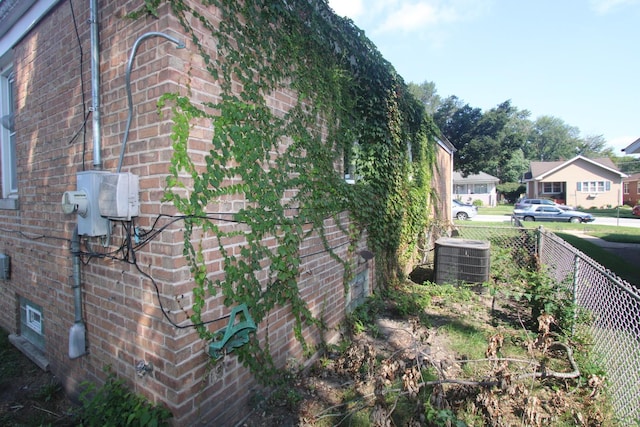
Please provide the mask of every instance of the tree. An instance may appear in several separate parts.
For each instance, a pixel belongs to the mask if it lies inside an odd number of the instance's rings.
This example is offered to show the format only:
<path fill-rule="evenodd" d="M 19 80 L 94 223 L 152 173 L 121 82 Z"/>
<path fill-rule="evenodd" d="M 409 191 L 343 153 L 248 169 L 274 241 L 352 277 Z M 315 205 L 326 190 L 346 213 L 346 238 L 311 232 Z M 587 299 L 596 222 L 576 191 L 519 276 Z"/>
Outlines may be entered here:
<path fill-rule="evenodd" d="M 606 146 L 606 141 L 602 135 L 589 135 L 583 138 L 578 146 L 578 154 L 587 157 L 612 157 L 614 156 L 612 148 Z"/>
<path fill-rule="evenodd" d="M 529 159 L 543 161 L 553 161 L 572 158 L 580 152 L 581 146 L 581 141 L 578 136 L 579 134 L 579 129 L 568 125 L 558 118 L 551 116 L 540 116 L 535 121 L 525 146 L 525 156 Z"/>
<path fill-rule="evenodd" d="M 521 150 L 530 127 L 530 123 L 527 119 L 529 112 L 525 110 L 521 111 L 511 105 L 509 100 L 484 113 L 479 109 L 471 107 L 467 104 L 463 105 L 456 97 L 449 97 L 443 101 L 434 118 L 441 131 L 457 148 L 455 163 L 455 168 L 465 175 L 477 173 L 482 171 L 496 176 L 502 181 L 517 181 L 528 167 Z"/>
<path fill-rule="evenodd" d="M 426 112 L 432 117 L 442 101 L 436 90 L 435 83 L 431 82 L 425 80 L 422 84 L 417 84 L 412 82 L 408 83 L 408 91 L 416 97 L 425 107 Z"/>

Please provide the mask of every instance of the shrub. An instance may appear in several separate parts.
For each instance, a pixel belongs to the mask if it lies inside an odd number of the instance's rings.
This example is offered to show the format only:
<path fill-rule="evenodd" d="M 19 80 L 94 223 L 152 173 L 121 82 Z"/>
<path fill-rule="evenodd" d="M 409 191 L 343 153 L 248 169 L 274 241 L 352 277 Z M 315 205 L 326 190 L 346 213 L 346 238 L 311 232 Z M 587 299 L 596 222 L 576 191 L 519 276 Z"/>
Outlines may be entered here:
<path fill-rule="evenodd" d="M 168 421 L 172 416 L 171 412 L 166 408 L 160 405 L 153 405 L 144 397 L 129 391 L 122 380 L 116 378 L 113 373 L 109 373 L 107 380 L 101 388 L 97 389 L 93 383 L 84 383 L 85 388 L 79 397 L 82 405 L 81 414 L 81 427 L 91 427 L 95 426 L 108 427 L 128 426 L 137 427 L 154 427 L 169 426 Z"/>

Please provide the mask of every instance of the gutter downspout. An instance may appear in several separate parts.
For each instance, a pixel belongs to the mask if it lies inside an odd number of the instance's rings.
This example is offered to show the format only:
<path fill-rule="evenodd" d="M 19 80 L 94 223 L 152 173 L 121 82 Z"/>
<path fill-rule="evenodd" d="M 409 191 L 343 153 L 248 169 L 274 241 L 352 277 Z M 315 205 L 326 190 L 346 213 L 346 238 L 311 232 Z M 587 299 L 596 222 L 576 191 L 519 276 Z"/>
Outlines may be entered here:
<path fill-rule="evenodd" d="M 92 111 L 93 159 L 93 168 L 96 170 L 102 170 L 101 145 L 101 135 L 100 92 L 100 76 L 99 45 L 98 6 L 97 4 L 98 0 L 90 0 L 90 32 L 91 54 L 91 67 Z"/>
<path fill-rule="evenodd" d="M 74 323 L 70 329 L 69 334 L 69 358 L 74 359 L 86 354 L 86 329 L 82 317 L 81 271 L 80 250 L 80 238 L 78 232 L 78 227 L 76 224 L 71 242 L 71 251 L 73 259 L 73 283 L 72 287 L 74 296 L 74 310 L 75 318 Z"/>

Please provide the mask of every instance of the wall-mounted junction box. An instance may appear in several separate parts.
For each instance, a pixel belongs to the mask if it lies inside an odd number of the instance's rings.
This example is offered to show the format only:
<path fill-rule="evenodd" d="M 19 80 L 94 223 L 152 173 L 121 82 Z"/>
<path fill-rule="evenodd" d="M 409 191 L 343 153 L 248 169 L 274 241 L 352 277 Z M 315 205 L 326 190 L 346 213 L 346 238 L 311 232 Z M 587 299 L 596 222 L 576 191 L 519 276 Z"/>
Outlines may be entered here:
<path fill-rule="evenodd" d="M 125 173 L 111 173 L 103 176 L 100 186 L 99 201 L 99 208 L 101 216 L 116 220 L 128 220 L 139 215 L 139 177 L 126 171 Z"/>
<path fill-rule="evenodd" d="M 8 280 L 10 277 L 10 256 L 5 254 L 0 254 L 0 280 Z"/>
<path fill-rule="evenodd" d="M 62 197 L 62 208 L 66 214 L 77 213 L 78 234 L 88 236 L 105 236 L 109 234 L 110 220 L 131 220 L 131 218 L 139 215 L 139 177 L 130 173 L 113 173 L 105 171 L 85 171 L 77 173 L 77 191 L 66 191 Z"/>

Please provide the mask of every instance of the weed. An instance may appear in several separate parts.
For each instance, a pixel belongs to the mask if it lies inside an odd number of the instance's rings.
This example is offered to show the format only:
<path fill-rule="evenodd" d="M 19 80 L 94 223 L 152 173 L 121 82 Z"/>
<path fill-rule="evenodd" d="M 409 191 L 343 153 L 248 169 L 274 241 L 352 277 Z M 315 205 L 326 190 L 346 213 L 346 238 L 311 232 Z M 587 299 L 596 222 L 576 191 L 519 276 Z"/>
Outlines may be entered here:
<path fill-rule="evenodd" d="M 145 427 L 168 426 L 168 420 L 173 417 L 169 410 L 162 406 L 150 404 L 143 396 L 135 394 L 128 390 L 122 379 L 117 379 L 110 369 L 106 367 L 105 371 L 109 373 L 107 380 L 103 386 L 98 388 L 92 383 L 83 383 L 85 388 L 79 397 L 82 404 L 81 417 L 82 421 L 80 426 L 102 426 L 106 427 L 127 426 Z"/>
<path fill-rule="evenodd" d="M 52 379 L 49 383 L 42 386 L 35 395 L 35 399 L 42 400 L 48 402 L 54 399 L 57 395 L 63 391 L 62 387 L 58 381 Z"/>

